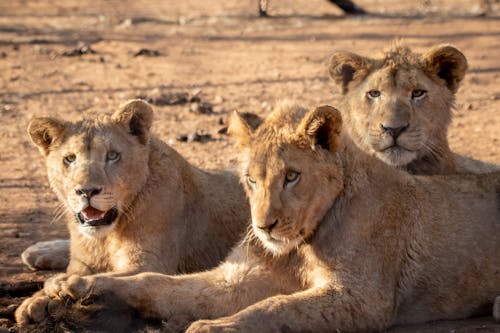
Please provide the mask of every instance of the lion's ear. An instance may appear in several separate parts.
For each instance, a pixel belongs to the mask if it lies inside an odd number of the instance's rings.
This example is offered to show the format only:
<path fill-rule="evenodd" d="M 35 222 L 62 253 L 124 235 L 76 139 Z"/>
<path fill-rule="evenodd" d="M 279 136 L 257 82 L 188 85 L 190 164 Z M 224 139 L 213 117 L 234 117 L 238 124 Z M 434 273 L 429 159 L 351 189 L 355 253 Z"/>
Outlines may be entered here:
<path fill-rule="evenodd" d="M 340 112 L 332 106 L 324 105 L 311 110 L 305 115 L 298 128 L 298 132 L 299 136 L 307 138 L 309 141 L 313 150 L 318 146 L 333 152 L 338 148 L 340 141 L 340 134 L 342 127 L 342 120 Z"/>
<path fill-rule="evenodd" d="M 448 89 L 454 93 L 457 91 L 460 83 L 464 77 L 468 66 L 466 58 L 459 50 L 452 46 L 448 45 L 440 45 L 431 49 L 426 53 L 422 57 L 426 70 L 444 80 Z"/>
<path fill-rule="evenodd" d="M 348 92 L 349 84 L 352 82 L 365 77 L 368 73 L 371 67 L 371 63 L 370 59 L 361 56 L 350 52 L 336 52 L 330 57 L 328 68 L 330 76 L 337 85 L 341 86 L 343 95 Z"/>
<path fill-rule="evenodd" d="M 142 144 L 146 144 L 148 142 L 150 134 L 150 130 L 153 120 L 153 111 L 150 105 L 146 102 L 139 99 L 135 99 L 126 102 L 120 106 L 118 110 L 113 114 L 112 119 L 117 122 L 123 124 L 128 130 L 131 135 L 137 136 Z"/>
<path fill-rule="evenodd" d="M 234 137 L 236 141 L 238 146 L 248 146 L 250 142 L 252 132 L 255 128 L 259 126 L 262 121 L 259 117 L 259 121 L 254 123 L 242 114 L 236 111 L 235 111 L 230 115 L 228 130 L 228 134 Z"/>
<path fill-rule="evenodd" d="M 30 122 L 27 130 L 30 136 L 33 143 L 38 146 L 41 153 L 46 156 L 49 152 L 50 148 L 54 141 L 61 137 L 66 127 L 66 123 L 60 120 L 54 118 L 42 117 L 32 119 Z"/>

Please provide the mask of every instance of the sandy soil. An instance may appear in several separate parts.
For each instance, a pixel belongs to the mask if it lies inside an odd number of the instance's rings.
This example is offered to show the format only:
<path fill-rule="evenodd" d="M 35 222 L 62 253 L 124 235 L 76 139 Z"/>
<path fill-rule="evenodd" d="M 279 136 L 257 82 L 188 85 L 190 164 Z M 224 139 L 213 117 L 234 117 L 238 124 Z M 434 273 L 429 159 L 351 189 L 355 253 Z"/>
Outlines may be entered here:
<path fill-rule="evenodd" d="M 480 0 L 419 0 L 415 1 L 377 0 L 358 0 L 358 4 L 374 14 L 364 17 L 346 17 L 335 7 L 323 0 L 274 0 L 269 9 L 272 18 L 263 19 L 256 16 L 257 0 L 185 1 L 92 1 L 92 6 L 84 6 L 85 1 L 67 0 L 38 1 L 14 0 L 0 2 L 0 189 L 0 331 L 13 330 L 12 311 L 21 299 L 40 285 L 36 283 L 50 276 L 51 272 L 31 272 L 21 264 L 19 254 L 28 246 L 36 241 L 67 237 L 64 223 L 55 218 L 58 202 L 48 186 L 43 160 L 26 135 L 27 122 L 34 116 L 49 115 L 73 119 L 92 111 L 112 112 L 121 101 L 138 96 L 157 97 L 164 93 L 186 93 L 214 106 L 210 114 L 199 113 L 188 103 L 156 106 L 155 133 L 170 143 L 196 165 L 209 168 L 233 166 L 236 162 L 231 140 L 217 131 L 223 127 L 229 113 L 234 109 L 265 115 L 276 100 L 286 98 L 297 99 L 307 105 L 339 102 L 340 93 L 327 78 L 326 61 L 333 50 L 349 50 L 368 55 L 387 47 L 395 39 L 401 38 L 412 47 L 422 51 L 436 43 L 451 43 L 462 49 L 470 62 L 470 69 L 457 95 L 457 108 L 449 137 L 453 150 L 484 160 L 500 163 L 500 2 Z M 500 326 L 487 317 L 464 321 L 439 323 L 396 329 L 392 332 L 500 332 Z M 196 133 L 210 134 L 212 139 L 203 143 L 177 141 L 178 136 Z M 87 43 L 95 53 L 70 56 L 79 42 Z"/>

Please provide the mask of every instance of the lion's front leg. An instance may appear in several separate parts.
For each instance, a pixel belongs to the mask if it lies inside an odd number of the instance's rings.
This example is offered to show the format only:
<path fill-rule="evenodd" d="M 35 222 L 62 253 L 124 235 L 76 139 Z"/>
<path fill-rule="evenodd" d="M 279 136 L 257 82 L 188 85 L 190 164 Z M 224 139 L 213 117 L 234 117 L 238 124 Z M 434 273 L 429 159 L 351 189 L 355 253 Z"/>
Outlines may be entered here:
<path fill-rule="evenodd" d="M 192 333 L 197 332 L 294 332 L 308 331 L 318 332 L 347 331 L 367 331 L 380 330 L 390 326 L 390 313 L 385 313 L 386 309 L 378 304 L 366 304 L 365 300 L 342 296 L 337 291 L 322 289 L 311 289 L 289 295 L 282 295 L 271 297 L 255 304 L 231 316 L 210 320 L 201 320 L 193 323 L 186 332 Z"/>
<path fill-rule="evenodd" d="M 289 286 L 293 284 L 286 281 L 273 279 L 272 269 L 246 258 L 242 262 L 237 255 L 211 271 L 175 276 L 170 276 L 157 273 L 143 273 L 131 276 L 116 276 L 116 274 L 102 274 L 90 276 L 64 276 L 52 279 L 45 284 L 45 292 L 50 298 L 74 301 L 80 299 L 91 300 L 97 299 L 106 302 L 106 294 L 127 303 L 127 305 L 135 309 L 137 314 L 142 317 L 166 320 L 174 322 L 179 318 L 189 318 L 190 321 L 205 318 L 215 318 L 230 315 L 252 304 L 272 295 L 292 292 Z"/>

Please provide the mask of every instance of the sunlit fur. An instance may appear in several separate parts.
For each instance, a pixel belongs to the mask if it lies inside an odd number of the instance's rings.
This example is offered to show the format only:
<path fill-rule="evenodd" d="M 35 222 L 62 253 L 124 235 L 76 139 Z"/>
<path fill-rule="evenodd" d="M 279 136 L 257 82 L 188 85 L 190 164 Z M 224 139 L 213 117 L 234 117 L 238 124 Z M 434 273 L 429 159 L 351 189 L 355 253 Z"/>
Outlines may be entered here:
<path fill-rule="evenodd" d="M 500 256 L 500 174 L 422 177 L 398 170 L 361 151 L 342 130 L 340 112 L 327 105 L 308 110 L 286 103 L 281 105 L 255 130 L 238 114 L 232 115 L 229 131 L 237 140 L 243 158 L 241 179 L 245 184 L 252 209 L 252 225 L 241 242 L 218 267 L 204 272 L 174 276 L 152 273 L 118 277 L 107 274 L 88 276 L 58 277 L 47 282 L 43 291 L 54 300 L 51 309 L 36 307 L 30 313 L 39 314 L 37 321 L 76 322 L 79 329 L 86 327 L 96 329 L 96 316 L 91 307 L 72 306 L 86 300 L 94 300 L 105 309 L 113 309 L 119 299 L 134 309 L 132 316 L 163 319 L 166 331 L 182 331 L 192 321 L 186 333 L 215 331 L 248 332 L 365 332 L 380 331 L 396 324 L 420 323 L 433 320 L 465 318 L 484 308 L 491 314 L 491 306 L 500 289 Z M 285 170 L 292 170 L 301 176 L 290 186 L 284 184 Z M 106 322 L 111 325 L 117 318 L 108 315 Z"/>
<path fill-rule="evenodd" d="M 468 172 L 481 173 L 499 169 L 499 167 L 452 153 L 447 140 L 447 134 L 451 119 L 456 93 L 467 69 L 466 57 L 457 49 L 448 45 L 435 46 L 423 54 L 415 53 L 398 42 L 379 57 L 370 58 L 347 52 L 337 52 L 332 56 L 329 66 L 330 75 L 335 83 L 341 88 L 344 95 L 340 109 L 346 124 L 346 129 L 360 148 L 390 165 L 417 174 L 444 174 Z M 389 128 L 406 127 L 399 136 L 395 139 L 382 126 Z M 371 90 L 380 93 L 376 98 L 370 95 Z"/>
<path fill-rule="evenodd" d="M 132 274 L 136 272 L 147 271 L 175 274 L 203 270 L 214 266 L 224 259 L 246 228 L 250 213 L 243 189 L 239 183 L 237 175 L 227 171 L 204 171 L 190 164 L 173 149 L 150 133 L 153 113 L 152 109 L 145 101 L 133 100 L 124 104 L 111 116 L 102 116 L 75 122 L 68 122 L 53 118 L 36 118 L 30 123 L 29 132 L 34 142 L 46 158 L 48 175 L 51 186 L 64 206 L 60 214 L 65 214 L 70 232 L 70 241 L 58 241 L 33 245 L 23 253 L 23 258 L 31 268 L 59 268 L 69 261 L 66 273 L 83 275 L 107 272 Z M 104 212 L 115 207 L 119 215 L 111 225 L 90 226 L 77 219 L 76 215 L 89 205 Z M 48 301 L 42 292 L 24 301 L 17 311 L 16 317 L 20 323 L 26 323 L 38 306 L 45 307 Z M 88 198 L 79 195 L 77 189 L 100 188 L 100 192 Z"/>
<path fill-rule="evenodd" d="M 277 256 L 285 254 L 299 247 L 314 231 L 329 205 L 342 186 L 338 170 L 331 168 L 335 158 L 318 147 L 313 154 L 304 154 L 303 148 L 312 145 L 307 137 L 297 134 L 302 114 L 306 111 L 288 101 L 284 101 L 278 105 L 273 113 L 266 121 L 266 126 L 259 127 L 255 132 L 251 134 L 249 140 L 244 146 L 244 155 L 241 167 L 241 177 L 251 204 L 251 208 L 253 232 L 259 238 L 270 253 Z M 285 176 L 288 171 L 294 171 L 299 173 L 300 177 L 296 183 L 286 185 Z M 268 221 L 277 221 L 276 226 L 269 232 L 262 230 L 258 225 L 264 225 Z M 310 184 L 324 184 L 314 192 L 310 190 Z M 255 180 L 255 184 L 251 184 L 245 179 L 249 176 Z M 298 202 L 311 202 L 311 205 L 303 206 Z"/>

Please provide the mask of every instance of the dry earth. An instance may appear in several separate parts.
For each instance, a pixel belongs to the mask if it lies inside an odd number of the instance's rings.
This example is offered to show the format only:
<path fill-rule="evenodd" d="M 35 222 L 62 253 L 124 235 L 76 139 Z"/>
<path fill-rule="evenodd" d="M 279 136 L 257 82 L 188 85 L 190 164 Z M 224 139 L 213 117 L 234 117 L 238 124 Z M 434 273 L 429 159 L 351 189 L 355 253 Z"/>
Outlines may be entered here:
<path fill-rule="evenodd" d="M 181 1 L 92 1 L 89 7 L 86 1 L 66 0 L 42 1 L 13 0 L 0 2 L 0 181 L 0 332 L 15 330 L 11 318 L 16 303 L 40 285 L 29 282 L 43 281 L 51 272 L 31 272 L 21 264 L 19 254 L 33 242 L 68 236 L 64 224 L 55 218 L 58 202 L 48 186 L 42 159 L 25 134 L 28 122 L 33 116 L 50 115 L 72 119 L 91 111 L 113 111 L 120 102 L 132 97 L 148 96 L 161 105 L 162 94 L 180 93 L 198 97 L 202 103 L 185 103 L 156 106 L 155 132 L 197 165 L 210 168 L 233 166 L 236 162 L 231 140 L 217 131 L 223 127 L 229 113 L 234 109 L 265 115 L 277 99 L 294 98 L 307 105 L 323 103 L 336 104 L 341 94 L 328 80 L 326 66 L 327 57 L 335 50 L 351 50 L 367 55 L 387 47 L 395 39 L 401 38 L 412 47 L 422 51 L 437 43 L 451 43 L 461 48 L 469 60 L 470 68 L 458 95 L 455 117 L 449 136 L 453 150 L 484 160 L 500 163 L 500 5 L 499 1 L 463 0 L 427 0 L 407 1 L 385 0 L 358 0 L 358 4 L 374 14 L 364 17 L 346 17 L 335 7 L 323 0 L 275 0 L 270 7 L 271 18 L 263 19 L 256 16 L 257 0 Z M 435 323 L 413 327 L 396 328 L 393 332 L 500 332 L 500 326 L 487 317 L 464 321 Z M 213 139 L 203 143 L 178 141 L 177 137 L 195 132 L 209 134 Z M 78 54 L 87 48 L 75 48 L 79 42 L 86 43 L 96 53 Z M 212 113 L 199 113 L 210 102 Z"/>

